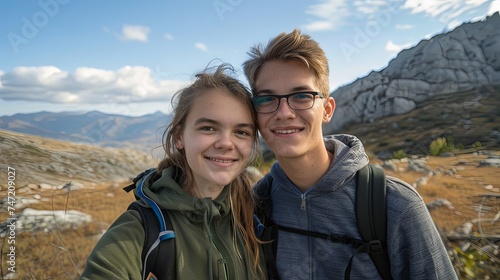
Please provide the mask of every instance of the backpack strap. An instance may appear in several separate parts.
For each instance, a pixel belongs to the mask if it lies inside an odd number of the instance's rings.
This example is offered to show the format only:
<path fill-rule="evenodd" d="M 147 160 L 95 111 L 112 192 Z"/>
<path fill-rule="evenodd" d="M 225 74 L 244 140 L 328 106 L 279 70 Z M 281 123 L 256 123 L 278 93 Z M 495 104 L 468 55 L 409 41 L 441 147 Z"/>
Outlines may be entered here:
<path fill-rule="evenodd" d="M 269 280 L 280 280 L 277 270 L 275 257 L 277 253 L 278 231 L 278 227 L 271 221 L 272 205 L 271 194 L 273 177 L 268 173 L 255 185 L 259 187 L 254 188 L 255 205 L 254 226 L 256 231 L 256 235 L 264 242 L 261 246 L 266 262 Z"/>
<path fill-rule="evenodd" d="M 143 206 L 136 201 L 132 202 L 128 208 L 140 212 L 142 224 L 145 232 L 145 237 L 143 249 L 141 257 L 143 263 L 142 280 L 151 279 L 166 280 L 171 275 L 175 274 L 174 266 L 175 262 L 175 234 L 166 210 L 161 208 L 143 192 L 142 185 L 150 176 L 156 172 L 155 170 L 148 170 L 148 174 L 144 172 L 134 179 L 134 186 L 140 180 L 135 193 L 136 197 L 141 198 L 148 203 L 150 207 Z M 134 188 L 129 186 L 129 191 Z"/>
<path fill-rule="evenodd" d="M 145 207 L 134 201 L 129 205 L 128 209 L 137 211 L 140 213 L 143 226 L 145 233 L 145 238 L 141 258 L 143 262 L 143 279 L 148 279 L 147 277 L 154 275 L 159 280 L 166 280 L 171 273 L 174 273 L 175 253 L 175 242 L 173 238 L 169 238 L 162 242 L 159 241 L 160 235 L 159 228 L 160 224 L 153 210 L 150 208 Z M 165 218 L 165 222 L 167 229 L 172 229 L 171 223 L 165 210 L 162 210 Z"/>
<path fill-rule="evenodd" d="M 370 256 L 377 269 L 382 279 L 392 279 L 390 262 L 387 247 L 386 192 L 386 178 L 383 170 L 369 164 L 358 171 L 358 177 L 356 193 L 356 204 L 355 206 L 358 229 L 363 239 L 368 244 L 362 250 L 367 252 Z"/>

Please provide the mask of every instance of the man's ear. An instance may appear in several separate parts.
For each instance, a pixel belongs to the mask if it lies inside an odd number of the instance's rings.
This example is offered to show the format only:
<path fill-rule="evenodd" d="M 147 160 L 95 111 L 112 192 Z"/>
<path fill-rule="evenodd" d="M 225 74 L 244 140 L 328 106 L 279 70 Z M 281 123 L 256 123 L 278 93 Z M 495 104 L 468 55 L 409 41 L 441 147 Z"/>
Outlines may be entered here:
<path fill-rule="evenodd" d="M 333 97 L 328 97 L 328 98 L 325 103 L 324 109 L 323 120 L 324 123 L 328 123 L 331 119 L 335 110 L 335 105 L 336 107 L 335 101 Z"/>

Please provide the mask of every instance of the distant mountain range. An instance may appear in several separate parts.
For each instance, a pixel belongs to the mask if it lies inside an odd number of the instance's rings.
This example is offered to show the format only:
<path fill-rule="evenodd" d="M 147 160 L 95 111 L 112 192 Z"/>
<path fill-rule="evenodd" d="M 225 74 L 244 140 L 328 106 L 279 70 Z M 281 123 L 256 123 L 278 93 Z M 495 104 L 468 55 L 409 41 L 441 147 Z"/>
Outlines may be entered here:
<path fill-rule="evenodd" d="M 161 139 L 164 129 L 171 119 L 170 115 L 159 112 L 138 117 L 102 113 L 98 111 L 92 111 L 88 112 L 63 112 L 59 113 L 43 112 L 24 114 L 17 114 L 10 116 L 4 116 L 0 117 L 0 129 L 2 129 L 61 140 L 111 147 L 127 147 L 137 149 L 149 153 L 153 149 L 161 145 Z"/>

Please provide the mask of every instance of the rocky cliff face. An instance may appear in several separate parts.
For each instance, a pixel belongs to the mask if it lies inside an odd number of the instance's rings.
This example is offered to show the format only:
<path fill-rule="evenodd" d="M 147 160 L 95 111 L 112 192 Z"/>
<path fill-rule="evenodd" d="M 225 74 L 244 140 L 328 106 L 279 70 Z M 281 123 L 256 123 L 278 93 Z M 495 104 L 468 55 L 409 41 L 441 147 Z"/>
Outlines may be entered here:
<path fill-rule="evenodd" d="M 346 124 L 351 123 L 368 122 L 382 117 L 407 113 L 413 110 L 421 102 L 430 98 L 440 95 L 466 91 L 479 87 L 486 87 L 493 91 L 495 86 L 500 84 L 500 13 L 496 13 L 482 21 L 471 23 L 466 23 L 447 33 L 434 36 L 429 40 L 422 41 L 414 47 L 404 50 L 381 71 L 377 72 L 372 72 L 367 76 L 334 91 L 331 96 L 335 98 L 337 106 L 333 119 L 324 129 L 325 133 L 330 133 L 340 129 Z"/>

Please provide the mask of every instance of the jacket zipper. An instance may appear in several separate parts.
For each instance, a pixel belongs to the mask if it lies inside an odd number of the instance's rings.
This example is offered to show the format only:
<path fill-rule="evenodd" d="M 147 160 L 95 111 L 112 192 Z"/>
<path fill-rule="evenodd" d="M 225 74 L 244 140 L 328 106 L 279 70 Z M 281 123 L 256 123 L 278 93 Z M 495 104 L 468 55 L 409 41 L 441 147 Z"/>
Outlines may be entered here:
<path fill-rule="evenodd" d="M 301 195 L 301 210 L 305 210 L 306 208 L 306 195 L 307 194 L 303 193 Z"/>
<path fill-rule="evenodd" d="M 232 279 L 229 277 L 229 273 L 227 260 L 229 256 L 229 253 L 225 250 L 220 250 L 225 248 L 223 244 L 222 243 L 218 244 L 221 239 L 216 229 L 215 225 L 211 226 L 212 230 L 213 233 L 216 238 L 212 239 L 215 247 L 220 254 L 221 254 L 222 258 L 217 261 L 218 272 L 218 276 L 220 280 L 221 272 L 222 269 L 225 277 L 224 279 Z M 220 221 L 215 222 L 218 224 L 219 222 Z"/>

